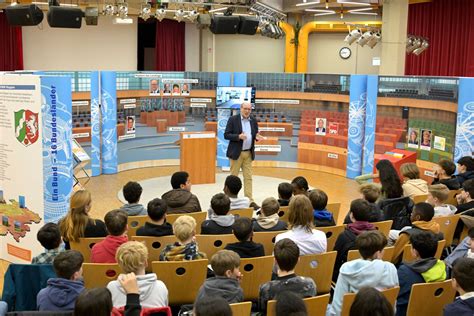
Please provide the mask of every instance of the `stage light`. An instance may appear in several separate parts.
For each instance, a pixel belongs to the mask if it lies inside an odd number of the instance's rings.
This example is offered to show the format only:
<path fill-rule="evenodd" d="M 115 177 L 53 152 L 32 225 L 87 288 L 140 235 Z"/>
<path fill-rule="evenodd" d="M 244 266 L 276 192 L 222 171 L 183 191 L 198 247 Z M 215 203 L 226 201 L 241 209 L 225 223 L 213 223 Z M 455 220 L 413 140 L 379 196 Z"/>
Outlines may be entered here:
<path fill-rule="evenodd" d="M 348 35 L 346 37 L 344 41 L 348 43 L 350 45 L 362 36 L 362 32 L 358 29 L 353 29 L 355 30 L 350 31 Z"/>
<path fill-rule="evenodd" d="M 185 13 L 183 9 L 180 9 L 175 12 L 175 14 L 174 19 L 178 21 L 179 22 L 183 21 L 183 20 L 185 17 Z"/>
<path fill-rule="evenodd" d="M 151 4 L 147 3 L 146 4 L 142 4 L 142 7 L 139 16 L 141 18 L 145 21 L 150 18 L 151 14 Z"/>
<path fill-rule="evenodd" d="M 103 14 L 107 16 L 113 16 L 115 13 L 115 6 L 113 4 L 107 3 L 104 6 L 103 10 Z"/>
<path fill-rule="evenodd" d="M 416 49 L 422 46 L 422 40 L 419 38 L 413 37 L 409 37 L 407 43 L 406 47 L 406 51 L 407 53 L 411 53 Z"/>
<path fill-rule="evenodd" d="M 166 13 L 165 9 L 161 8 L 156 10 L 155 16 L 158 21 L 162 21 L 165 18 L 166 14 Z"/>
<path fill-rule="evenodd" d="M 422 46 L 418 48 L 413 51 L 413 55 L 414 54 L 418 56 L 423 52 L 429 47 L 429 42 L 426 40 L 424 38 L 421 45 Z"/>
<path fill-rule="evenodd" d="M 187 17 L 189 21 L 194 22 L 196 21 L 199 15 L 199 13 L 195 10 L 193 10 L 189 12 Z"/>
<path fill-rule="evenodd" d="M 358 44 L 362 47 L 364 47 L 365 44 L 372 39 L 374 33 L 371 31 L 367 31 L 357 40 L 357 44 Z"/>
<path fill-rule="evenodd" d="M 367 42 L 367 46 L 370 46 L 368 47 L 373 48 L 380 42 L 381 38 L 381 34 L 378 32 L 376 32 L 371 39 Z"/>
<path fill-rule="evenodd" d="M 125 2 L 118 4 L 118 6 L 117 15 L 122 19 L 123 19 L 127 18 L 128 14 L 128 4 Z"/>

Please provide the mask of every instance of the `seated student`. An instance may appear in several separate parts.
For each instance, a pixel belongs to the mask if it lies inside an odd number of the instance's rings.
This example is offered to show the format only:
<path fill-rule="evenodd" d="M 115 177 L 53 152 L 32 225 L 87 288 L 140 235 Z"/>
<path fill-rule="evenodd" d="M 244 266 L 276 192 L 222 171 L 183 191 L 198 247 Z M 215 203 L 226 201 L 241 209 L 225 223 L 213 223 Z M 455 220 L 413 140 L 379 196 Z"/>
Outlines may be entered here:
<path fill-rule="evenodd" d="M 253 230 L 257 232 L 264 231 L 278 231 L 287 229 L 287 223 L 279 219 L 278 210 L 279 212 L 280 205 L 276 199 L 272 197 L 270 197 L 263 200 L 261 210 L 260 208 L 260 213 L 257 218 L 253 223 Z"/>
<path fill-rule="evenodd" d="M 308 312 L 305 304 L 302 298 L 297 294 L 290 291 L 285 291 L 278 294 L 276 298 L 275 311 L 275 316 L 307 316 Z"/>
<path fill-rule="evenodd" d="M 127 214 L 124 210 L 118 209 L 110 211 L 105 215 L 104 219 L 109 235 L 102 241 L 95 244 L 91 250 L 91 263 L 116 263 L 116 251 L 119 247 L 119 246 L 128 241 L 127 230 Z"/>
<path fill-rule="evenodd" d="M 460 184 L 462 186 L 465 180 L 474 179 L 474 158 L 470 156 L 465 156 L 460 158 L 457 162 L 457 167 L 458 173 L 456 176 L 456 178 Z"/>
<path fill-rule="evenodd" d="M 230 175 L 225 179 L 224 189 L 224 193 L 229 197 L 230 201 L 230 210 L 236 209 L 240 209 L 249 208 L 250 203 L 250 199 L 247 197 L 238 197 L 238 194 L 242 187 L 242 181 L 238 176 Z"/>
<path fill-rule="evenodd" d="M 253 236 L 252 221 L 250 218 L 243 217 L 237 218 L 232 226 L 233 232 L 235 236 L 239 241 L 239 242 L 227 244 L 224 249 L 235 251 L 241 258 L 249 258 L 265 256 L 264 248 L 262 244 L 253 242 L 252 239 Z"/>
<path fill-rule="evenodd" d="M 360 316 L 364 315 L 383 316 L 393 316 L 394 314 L 393 307 L 384 295 L 378 290 L 374 288 L 370 287 L 365 287 L 360 289 L 356 295 L 353 303 L 350 309 L 349 316 Z"/>
<path fill-rule="evenodd" d="M 168 209 L 168 214 L 182 213 L 199 212 L 201 211 L 201 207 L 198 199 L 195 195 L 191 193 L 191 183 L 189 179 L 189 174 L 184 171 L 180 171 L 173 174 L 171 178 L 171 184 L 173 189 L 167 192 L 162 195 L 162 199 L 167 203 Z"/>
<path fill-rule="evenodd" d="M 467 257 L 473 259 L 474 259 L 474 227 L 471 227 L 468 232 L 468 236 L 463 239 L 456 247 L 450 255 L 444 259 L 444 261 L 449 268 L 453 268 L 453 264 L 458 258 Z"/>
<path fill-rule="evenodd" d="M 438 240 L 442 239 L 442 233 L 440 233 L 440 228 L 439 224 L 432 220 L 434 213 L 434 208 L 429 203 L 422 202 L 415 205 L 412 212 L 411 217 L 412 226 L 408 227 L 404 227 L 399 233 L 398 237 L 394 245 L 394 253 L 392 259 L 392 263 L 398 263 L 403 252 L 405 245 L 409 243 L 411 235 L 417 233 L 424 231 L 431 231 L 439 236 Z M 390 233 L 392 237 L 393 235 L 392 230 Z"/>
<path fill-rule="evenodd" d="M 398 316 L 402 316 L 406 315 L 412 285 L 418 283 L 424 283 L 444 281 L 446 278 L 446 266 L 444 262 L 435 258 L 438 244 L 438 237 L 430 231 L 424 231 L 410 236 L 410 241 L 412 245 L 412 256 L 416 259 L 412 262 L 402 264 L 398 269 L 398 276 L 400 287 L 400 291 L 397 298 L 396 315 Z"/>
<path fill-rule="evenodd" d="M 474 208 L 474 179 L 469 179 L 471 180 L 467 180 L 463 183 L 462 188 L 460 193 L 456 195 L 457 203 L 457 212 L 455 213 L 462 213 L 468 210 L 470 210 Z"/>
<path fill-rule="evenodd" d="M 52 278 L 47 281 L 47 287 L 41 290 L 37 296 L 37 307 L 39 311 L 60 311 L 73 310 L 76 299 L 84 289 L 84 283 L 82 279 L 82 271 L 83 257 L 80 252 L 73 250 L 68 250 L 59 254 L 54 258 L 53 265 L 57 278 Z"/>
<path fill-rule="evenodd" d="M 61 241 L 61 237 L 58 225 L 55 223 L 48 223 L 41 227 L 37 234 L 37 239 L 40 243 L 46 250 L 46 251 L 36 256 L 32 260 L 32 264 L 49 264 L 53 263 L 54 258 L 63 250 L 60 249 Z"/>
<path fill-rule="evenodd" d="M 474 260 L 469 258 L 459 258 L 454 264 L 452 275 L 452 286 L 460 295 L 453 303 L 449 304 L 444 307 L 444 316 L 472 316 L 474 313 Z"/>
<path fill-rule="evenodd" d="M 359 235 L 356 240 L 356 246 L 363 259 L 358 259 L 344 263 L 340 269 L 339 276 L 337 280 L 332 303 L 329 309 L 328 315 L 336 315 L 341 315 L 343 295 L 347 293 L 357 293 L 361 287 L 373 287 L 379 289 L 386 289 L 398 286 L 398 279 L 396 267 L 392 263 L 381 260 L 384 248 L 387 244 L 387 238 L 380 232 L 376 230 L 374 231 L 366 231 Z"/>
<path fill-rule="evenodd" d="M 434 172 L 435 178 L 432 182 L 432 184 L 440 184 L 438 183 L 445 184 L 449 190 L 456 190 L 460 188 L 459 182 L 454 174 L 456 170 L 456 166 L 452 160 L 446 159 L 440 159 L 438 164 L 434 166 Z"/>
<path fill-rule="evenodd" d="M 218 193 L 212 197 L 211 202 L 211 208 L 213 211 L 209 218 L 209 220 L 205 220 L 201 225 L 201 234 L 232 234 L 232 226 L 234 222 L 234 214 L 229 214 L 230 208 L 230 200 L 228 196 L 223 193 Z"/>
<path fill-rule="evenodd" d="M 259 311 L 265 315 L 267 307 L 267 302 L 275 298 L 280 293 L 284 291 L 290 291 L 302 297 L 309 297 L 316 296 L 316 285 L 312 279 L 307 277 L 297 276 L 294 271 L 299 259 L 300 252 L 298 247 L 292 240 L 285 238 L 276 243 L 274 249 L 274 255 L 277 266 L 277 278 L 273 280 L 260 285 L 259 293 L 258 306 Z"/>
<path fill-rule="evenodd" d="M 291 184 L 293 188 L 293 194 L 294 196 L 302 194 L 307 196 L 309 190 L 309 186 L 307 181 L 304 177 L 300 176 L 297 177 L 296 177 L 292 180 Z"/>
<path fill-rule="evenodd" d="M 326 209 L 328 198 L 327 194 L 323 191 L 318 189 L 313 189 L 315 190 L 310 191 L 308 196 L 311 202 L 313 208 L 314 224 L 317 227 L 332 226 L 336 225 L 335 221 L 333 217 L 333 214 Z"/>
<path fill-rule="evenodd" d="M 293 193 L 293 188 L 291 184 L 287 182 L 283 182 L 279 184 L 278 189 L 278 195 L 279 197 L 278 202 L 280 206 L 288 206 Z"/>
<path fill-rule="evenodd" d="M 402 186 L 403 190 L 403 196 L 407 196 L 413 199 L 414 196 L 419 195 L 423 195 L 428 193 L 428 185 L 426 181 L 420 178 L 420 172 L 418 166 L 414 163 L 403 163 L 400 168 L 400 172 L 403 177 L 403 182 Z"/>
<path fill-rule="evenodd" d="M 210 264 L 215 275 L 215 277 L 206 279 L 204 283 L 199 290 L 196 299 L 197 302 L 205 297 L 213 297 L 211 298 L 221 297 L 225 299 L 229 304 L 242 302 L 244 297 L 242 288 L 240 286 L 240 282 L 242 275 L 239 269 L 240 265 L 240 258 L 238 254 L 233 251 L 227 250 L 220 250 L 211 257 Z"/>
<path fill-rule="evenodd" d="M 193 316 L 233 316 L 232 311 L 229 304 L 226 300 L 221 297 L 205 297 L 195 302 L 193 312 Z"/>
<path fill-rule="evenodd" d="M 449 189 L 443 184 L 436 184 L 428 186 L 428 196 L 426 202 L 433 206 L 435 211 L 435 216 L 447 216 L 455 214 L 457 210 L 455 206 L 448 204 L 443 203 L 448 199 L 449 193 Z"/>
<path fill-rule="evenodd" d="M 148 252 L 147 248 L 143 243 L 135 241 L 130 241 L 120 246 L 117 250 L 116 259 L 124 274 L 135 273 L 139 289 L 140 299 L 140 303 L 142 307 L 161 307 L 168 306 L 168 291 L 164 283 L 158 280 L 155 273 L 150 273 L 146 274 L 145 269 L 147 268 Z M 126 293 L 117 279 L 108 283 L 107 287 L 110 291 L 112 295 L 113 306 L 118 308 L 126 305 Z M 122 278 L 121 274 L 118 278 Z"/>
<path fill-rule="evenodd" d="M 381 185 L 374 183 L 365 183 L 359 186 L 359 193 L 361 194 L 361 198 L 365 200 L 369 203 L 370 207 L 370 211 L 369 222 L 374 222 L 383 221 L 383 214 L 380 208 L 376 202 L 379 198 L 381 194 Z M 350 214 L 350 210 L 346 216 L 344 220 L 344 224 L 348 224 L 351 223 Z"/>
<path fill-rule="evenodd" d="M 137 182 L 129 181 L 123 188 L 123 195 L 128 204 L 125 204 L 120 208 L 126 211 L 129 216 L 142 215 L 147 215 L 146 210 L 142 204 L 138 204 L 143 190 L 140 184 Z"/>
<path fill-rule="evenodd" d="M 165 201 L 159 198 L 155 198 L 149 202 L 147 206 L 147 210 L 148 216 L 150 220 L 145 223 L 145 225 L 137 229 L 136 236 L 154 236 L 158 237 L 170 235 L 173 235 L 172 225 L 166 221 L 166 216 L 167 206 Z"/>
<path fill-rule="evenodd" d="M 160 261 L 173 261 L 194 260 L 206 258 L 206 254 L 198 251 L 197 243 L 195 242 L 196 222 L 194 218 L 190 216 L 184 215 L 177 218 L 173 225 L 173 232 L 178 241 L 165 247 L 160 254 Z"/>
<path fill-rule="evenodd" d="M 348 224 L 344 231 L 338 236 L 333 250 L 337 251 L 337 255 L 333 272 L 333 281 L 336 281 L 341 266 L 347 261 L 347 257 L 349 250 L 356 249 L 355 245 L 357 236 L 366 231 L 375 230 L 375 226 L 368 222 L 370 212 L 369 214 L 370 207 L 368 202 L 362 199 L 357 199 L 352 201 L 350 207 L 350 215 L 352 223 Z"/>

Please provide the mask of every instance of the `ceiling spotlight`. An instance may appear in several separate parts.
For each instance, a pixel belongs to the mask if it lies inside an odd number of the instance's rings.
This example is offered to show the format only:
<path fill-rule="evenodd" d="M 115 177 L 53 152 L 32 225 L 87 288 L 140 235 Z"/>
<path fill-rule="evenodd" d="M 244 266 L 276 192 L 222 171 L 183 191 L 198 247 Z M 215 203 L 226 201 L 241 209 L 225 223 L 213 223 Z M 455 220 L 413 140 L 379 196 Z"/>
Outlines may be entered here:
<path fill-rule="evenodd" d="M 358 29 L 353 29 L 355 30 L 350 31 L 348 35 L 346 37 L 344 41 L 348 43 L 350 45 L 362 36 L 362 32 Z"/>
<path fill-rule="evenodd" d="M 156 10 L 155 16 L 158 21 L 162 21 L 165 18 L 166 14 L 166 13 L 165 9 L 161 8 Z"/>
<path fill-rule="evenodd" d="M 414 54 L 418 56 L 423 52 L 429 47 L 429 42 L 426 40 L 424 38 L 421 45 L 422 46 L 418 48 L 413 51 L 413 55 Z"/>
<path fill-rule="evenodd" d="M 128 14 L 128 4 L 125 2 L 118 4 L 118 8 L 117 13 L 118 16 L 123 19 L 127 18 Z"/>
<path fill-rule="evenodd" d="M 367 42 L 371 40 L 373 36 L 374 33 L 371 31 L 367 31 L 357 40 L 357 44 L 358 44 L 362 47 L 364 47 Z"/>
<path fill-rule="evenodd" d="M 110 4 L 105 4 L 103 10 L 103 14 L 107 16 L 111 16 L 115 14 L 115 7 L 114 5 L 109 3 Z"/>
<path fill-rule="evenodd" d="M 142 4 L 141 10 L 139 14 L 139 17 L 143 19 L 145 21 L 150 18 L 151 14 L 151 4 L 147 3 L 146 4 Z"/>
<path fill-rule="evenodd" d="M 381 34 L 379 32 L 375 32 L 377 33 L 374 33 L 371 39 L 367 42 L 367 46 L 368 46 L 373 49 L 380 41 L 381 39 Z"/>
<path fill-rule="evenodd" d="M 199 13 L 195 10 L 193 10 L 189 12 L 187 18 L 192 22 L 196 21 L 199 15 Z"/>
<path fill-rule="evenodd" d="M 418 48 L 422 46 L 422 40 L 419 38 L 413 37 L 409 37 L 407 43 L 406 47 L 406 51 L 407 53 L 411 53 Z"/>
<path fill-rule="evenodd" d="M 175 14 L 174 18 L 179 22 L 183 21 L 184 17 L 185 17 L 185 13 L 183 9 L 180 9 L 176 11 Z"/>

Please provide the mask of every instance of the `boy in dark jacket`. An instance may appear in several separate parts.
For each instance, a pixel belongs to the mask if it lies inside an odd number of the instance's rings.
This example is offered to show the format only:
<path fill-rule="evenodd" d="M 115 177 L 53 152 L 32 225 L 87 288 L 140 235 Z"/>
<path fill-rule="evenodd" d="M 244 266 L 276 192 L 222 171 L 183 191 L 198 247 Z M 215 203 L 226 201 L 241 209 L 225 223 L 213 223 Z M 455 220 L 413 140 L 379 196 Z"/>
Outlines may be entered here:
<path fill-rule="evenodd" d="M 435 258 L 434 257 L 437 251 L 438 237 L 433 233 L 428 231 L 424 231 L 411 235 L 410 240 L 412 247 L 412 256 L 416 259 L 412 262 L 404 263 L 398 268 L 398 274 L 400 290 L 397 300 L 396 315 L 399 316 L 405 316 L 407 309 L 412 286 L 412 284 L 444 281 L 446 278 L 446 266 L 444 262 Z"/>
<path fill-rule="evenodd" d="M 328 198 L 327 194 L 323 191 L 318 189 L 313 189 L 315 190 L 310 191 L 309 196 L 313 209 L 314 223 L 316 227 L 329 226 L 335 226 L 336 224 L 334 219 L 333 214 L 326 209 Z"/>
<path fill-rule="evenodd" d="M 168 209 L 169 214 L 181 213 L 200 212 L 201 208 L 200 203 L 198 199 L 195 195 L 191 193 L 191 182 L 189 178 L 189 174 L 184 171 L 180 171 L 174 173 L 171 178 L 171 184 L 173 189 L 167 192 L 162 195 L 162 199 L 167 203 Z"/>
<path fill-rule="evenodd" d="M 336 281 L 338 276 L 340 267 L 347 261 L 347 257 L 349 250 L 356 249 L 355 244 L 357 236 L 366 231 L 375 230 L 375 226 L 368 222 L 370 214 L 370 205 L 366 200 L 360 199 L 356 199 L 351 202 L 350 209 L 350 217 L 352 223 L 348 224 L 346 228 L 337 238 L 334 249 L 337 253 L 333 275 L 333 280 Z"/>
<path fill-rule="evenodd" d="M 121 209 L 125 210 L 129 216 L 142 215 L 146 215 L 146 210 L 142 204 L 138 204 L 143 190 L 140 184 L 136 182 L 130 181 L 123 188 L 123 195 L 125 199 L 128 203 L 123 205 Z"/>
<path fill-rule="evenodd" d="M 234 223 L 234 214 L 228 214 L 230 210 L 230 200 L 228 196 L 223 193 L 218 193 L 212 197 L 211 202 L 211 207 L 214 212 L 210 215 L 210 219 L 205 221 L 201 225 L 201 234 L 232 234 L 232 226 Z"/>
<path fill-rule="evenodd" d="M 460 158 L 457 162 L 457 169 L 458 173 L 456 177 L 458 181 L 461 186 L 463 185 L 464 181 L 471 179 L 474 179 L 474 158 L 470 156 L 465 156 Z"/>
<path fill-rule="evenodd" d="M 172 225 L 166 221 L 166 216 L 167 206 L 165 201 L 159 198 L 155 198 L 149 202 L 147 206 L 147 210 L 150 221 L 147 221 L 144 226 L 140 227 L 136 232 L 137 236 L 154 236 L 158 237 L 170 235 L 173 235 Z"/>
<path fill-rule="evenodd" d="M 287 182 L 283 182 L 279 184 L 278 189 L 278 193 L 279 197 L 278 201 L 280 206 L 287 206 L 289 205 L 289 201 L 291 198 L 293 194 L 293 188 L 291 184 Z"/>
<path fill-rule="evenodd" d="M 444 311 L 444 316 L 472 316 L 474 313 L 474 259 L 466 258 L 459 258 L 454 264 L 452 275 L 452 285 L 455 290 L 460 293 L 460 297 L 450 304 L 445 306 Z"/>
<path fill-rule="evenodd" d="M 40 291 L 37 296 L 37 307 L 39 311 L 61 311 L 74 310 L 75 300 L 84 289 L 84 283 L 82 279 L 82 269 L 83 257 L 80 252 L 73 250 L 68 250 L 57 255 L 53 261 L 53 265 L 57 278 L 51 278 L 47 281 L 48 286 Z"/>
<path fill-rule="evenodd" d="M 204 283 L 199 290 L 196 299 L 198 301 L 205 297 L 223 297 L 229 304 L 242 302 L 244 297 L 242 288 L 240 286 L 240 282 L 242 275 L 239 269 L 240 265 L 240 258 L 238 254 L 233 251 L 227 250 L 221 250 L 212 256 L 210 263 L 213 270 L 216 276 L 211 278 L 206 279 Z"/>
<path fill-rule="evenodd" d="M 91 250 L 91 263 L 116 263 L 116 251 L 120 246 L 128 241 L 127 230 L 127 223 L 128 215 L 124 210 L 118 209 L 110 211 L 106 214 L 104 219 L 109 235 L 102 241 L 94 245 Z"/>
<path fill-rule="evenodd" d="M 233 232 L 235 236 L 239 241 L 239 242 L 228 244 L 225 247 L 225 249 L 234 251 L 242 258 L 250 258 L 264 256 L 265 254 L 263 245 L 252 241 L 253 231 L 252 226 L 252 222 L 250 218 L 242 217 L 237 218 L 232 226 Z"/>

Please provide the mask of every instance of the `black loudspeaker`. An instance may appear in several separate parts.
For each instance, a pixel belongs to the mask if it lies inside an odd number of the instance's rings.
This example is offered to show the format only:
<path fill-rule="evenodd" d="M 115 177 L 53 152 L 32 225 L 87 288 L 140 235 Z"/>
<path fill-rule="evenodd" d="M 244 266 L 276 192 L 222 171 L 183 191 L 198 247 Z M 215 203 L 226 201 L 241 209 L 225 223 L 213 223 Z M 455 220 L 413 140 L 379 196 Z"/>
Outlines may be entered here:
<path fill-rule="evenodd" d="M 47 16 L 48 23 L 50 27 L 65 28 L 81 28 L 82 18 L 84 15 L 83 11 L 79 8 L 64 7 L 56 6 L 50 6 Z"/>
<path fill-rule="evenodd" d="M 98 8 L 96 7 L 86 7 L 85 12 L 85 19 L 86 25 L 98 25 L 98 14 L 99 16 Z"/>
<path fill-rule="evenodd" d="M 259 24 L 259 22 L 258 18 L 254 17 L 240 16 L 240 25 L 238 33 L 240 34 L 251 35 L 255 35 Z"/>
<path fill-rule="evenodd" d="M 210 29 L 212 33 L 217 34 L 234 34 L 238 33 L 240 20 L 239 16 L 214 16 L 212 19 Z"/>
<path fill-rule="evenodd" d="M 6 17 L 9 24 L 15 26 L 30 26 L 37 25 L 43 21 L 44 15 L 40 8 L 36 5 L 33 4 L 29 5 L 17 5 L 19 4 L 13 6 L 9 6 L 5 8 Z"/>
<path fill-rule="evenodd" d="M 409 117 L 409 108 L 407 107 L 403 107 L 402 112 L 402 118 L 404 119 L 408 119 Z"/>

